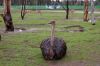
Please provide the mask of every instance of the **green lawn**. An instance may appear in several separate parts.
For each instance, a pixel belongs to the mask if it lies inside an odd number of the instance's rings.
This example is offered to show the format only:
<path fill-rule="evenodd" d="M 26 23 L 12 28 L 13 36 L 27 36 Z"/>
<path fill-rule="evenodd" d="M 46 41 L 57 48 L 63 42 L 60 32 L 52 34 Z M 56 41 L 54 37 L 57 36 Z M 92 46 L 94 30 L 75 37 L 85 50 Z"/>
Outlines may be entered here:
<path fill-rule="evenodd" d="M 34 13 L 36 12 L 29 13 L 25 16 L 25 20 L 21 20 L 20 15 L 20 13 L 16 12 L 14 12 L 12 13 L 13 21 L 15 28 L 19 27 L 27 29 L 27 30 L 32 28 L 45 29 L 43 30 L 34 32 L 30 32 L 14 33 L 2 33 L 2 29 L 4 29 L 4 22 L 3 24 L 1 16 L 0 18 L 0 31 L 2 34 L 2 41 L 0 41 L 0 66 L 68 66 L 78 66 L 78 65 L 77 64 L 77 63 L 81 64 L 79 65 L 80 66 L 83 62 L 84 66 L 99 66 L 100 64 L 100 23 L 100 19 L 97 19 L 96 24 L 95 26 L 91 25 L 91 23 L 85 22 L 82 21 L 83 14 L 76 14 L 70 15 L 69 20 L 66 20 L 65 17 L 65 13 L 59 12 L 52 12 L 54 13 L 48 12 L 42 12 L 42 15 Z M 68 49 L 67 54 L 64 58 L 58 61 L 45 61 L 42 56 L 40 48 L 36 48 L 39 47 L 42 40 L 48 38 L 50 35 L 50 31 L 47 31 L 51 28 L 50 27 L 48 24 L 48 22 L 51 20 L 56 20 L 57 22 L 56 29 L 59 30 L 65 30 L 65 28 L 64 27 L 72 25 L 81 25 L 86 30 L 83 32 L 64 32 L 58 31 L 56 32 L 56 36 L 60 38 L 63 38 L 67 44 Z M 96 16 L 100 16 L 100 14 L 95 14 Z M 74 19 L 81 19 L 75 21 Z M 44 25 L 41 25 L 42 24 Z M 72 64 L 74 65 L 71 65 Z"/>

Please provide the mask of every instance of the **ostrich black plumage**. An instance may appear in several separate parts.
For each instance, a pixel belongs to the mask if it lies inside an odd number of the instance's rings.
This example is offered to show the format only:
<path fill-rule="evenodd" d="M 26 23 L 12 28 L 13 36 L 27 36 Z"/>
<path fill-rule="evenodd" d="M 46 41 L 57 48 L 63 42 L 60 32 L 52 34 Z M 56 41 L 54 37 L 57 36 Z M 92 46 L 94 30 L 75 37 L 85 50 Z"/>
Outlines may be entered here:
<path fill-rule="evenodd" d="M 66 54 L 67 48 L 65 41 L 62 39 L 58 39 L 60 38 L 55 37 L 55 21 L 52 21 L 48 24 L 51 24 L 52 27 L 51 31 L 52 29 L 51 33 L 51 37 L 44 40 L 42 42 L 40 46 L 42 53 L 43 56 L 45 60 L 55 60 L 63 58 Z"/>

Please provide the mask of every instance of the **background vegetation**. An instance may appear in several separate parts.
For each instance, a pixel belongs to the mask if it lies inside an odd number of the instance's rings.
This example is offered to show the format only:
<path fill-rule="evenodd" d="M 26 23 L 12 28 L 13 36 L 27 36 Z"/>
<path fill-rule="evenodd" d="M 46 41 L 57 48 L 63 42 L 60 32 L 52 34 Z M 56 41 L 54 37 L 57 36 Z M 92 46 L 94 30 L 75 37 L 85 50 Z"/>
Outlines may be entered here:
<path fill-rule="evenodd" d="M 80 64 L 79 66 L 83 65 L 84 66 L 99 66 L 100 64 L 100 22 L 99 22 L 100 20 L 99 15 L 100 17 L 100 13 L 94 15 L 99 18 L 96 19 L 96 25 L 91 25 L 91 23 L 87 22 L 83 22 L 82 17 L 83 19 L 83 14 L 81 13 L 74 13 L 70 15 L 69 20 L 66 20 L 65 17 L 65 13 L 61 11 L 60 12 L 58 11 L 54 12 L 48 11 L 42 11 L 42 14 L 39 14 L 34 11 L 32 11 L 25 16 L 25 20 L 21 20 L 20 16 L 20 12 L 14 12 L 12 13 L 13 21 L 15 28 L 24 28 L 27 30 L 32 30 L 28 32 L 27 31 L 17 32 L 17 29 L 14 33 L 12 32 L 8 33 L 4 33 L 4 31 L 5 27 L 2 19 L 0 16 L 0 32 L 2 36 L 2 40 L 0 42 L 0 66 L 67 66 L 65 65 L 74 66 Z M 56 25 L 56 31 L 57 29 L 56 35 L 57 37 L 62 38 L 66 41 L 68 49 L 67 54 L 64 58 L 58 61 L 45 61 L 43 58 L 39 47 L 42 40 L 48 38 L 50 35 L 50 27 L 48 24 L 48 22 L 51 20 L 56 20 L 57 24 Z M 83 32 L 66 32 L 66 28 L 64 28 L 71 25 L 79 25 L 83 27 L 85 31 Z M 63 31 L 60 31 L 61 30 Z"/>

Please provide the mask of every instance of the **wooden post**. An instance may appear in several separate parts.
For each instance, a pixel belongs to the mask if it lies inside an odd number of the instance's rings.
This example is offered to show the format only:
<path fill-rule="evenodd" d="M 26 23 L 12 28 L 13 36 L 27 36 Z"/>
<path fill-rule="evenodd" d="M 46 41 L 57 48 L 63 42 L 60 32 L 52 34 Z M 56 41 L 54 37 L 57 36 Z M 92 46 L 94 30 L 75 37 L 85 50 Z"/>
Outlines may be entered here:
<path fill-rule="evenodd" d="M 86 21 L 88 21 L 88 0 L 84 0 L 84 16 L 83 20 Z"/>
<path fill-rule="evenodd" d="M 3 16 L 2 16 L 6 27 L 6 31 L 14 31 L 14 28 L 12 20 L 11 11 L 11 0 L 4 0 L 4 12 Z"/>

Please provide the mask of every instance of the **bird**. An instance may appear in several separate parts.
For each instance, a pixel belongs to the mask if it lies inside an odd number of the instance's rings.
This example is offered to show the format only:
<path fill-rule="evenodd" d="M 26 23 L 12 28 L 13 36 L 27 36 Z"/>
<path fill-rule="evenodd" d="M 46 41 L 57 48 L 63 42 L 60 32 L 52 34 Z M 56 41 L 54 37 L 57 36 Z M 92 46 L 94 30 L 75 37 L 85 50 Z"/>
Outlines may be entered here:
<path fill-rule="evenodd" d="M 57 37 L 55 37 L 55 27 L 56 23 L 55 20 L 50 21 L 49 23 L 51 26 L 51 37 L 48 38 L 43 40 L 40 45 L 40 46 L 42 53 L 43 56 L 45 60 L 57 60 L 62 58 L 66 55 L 67 49 L 66 42 L 64 40 Z"/>

